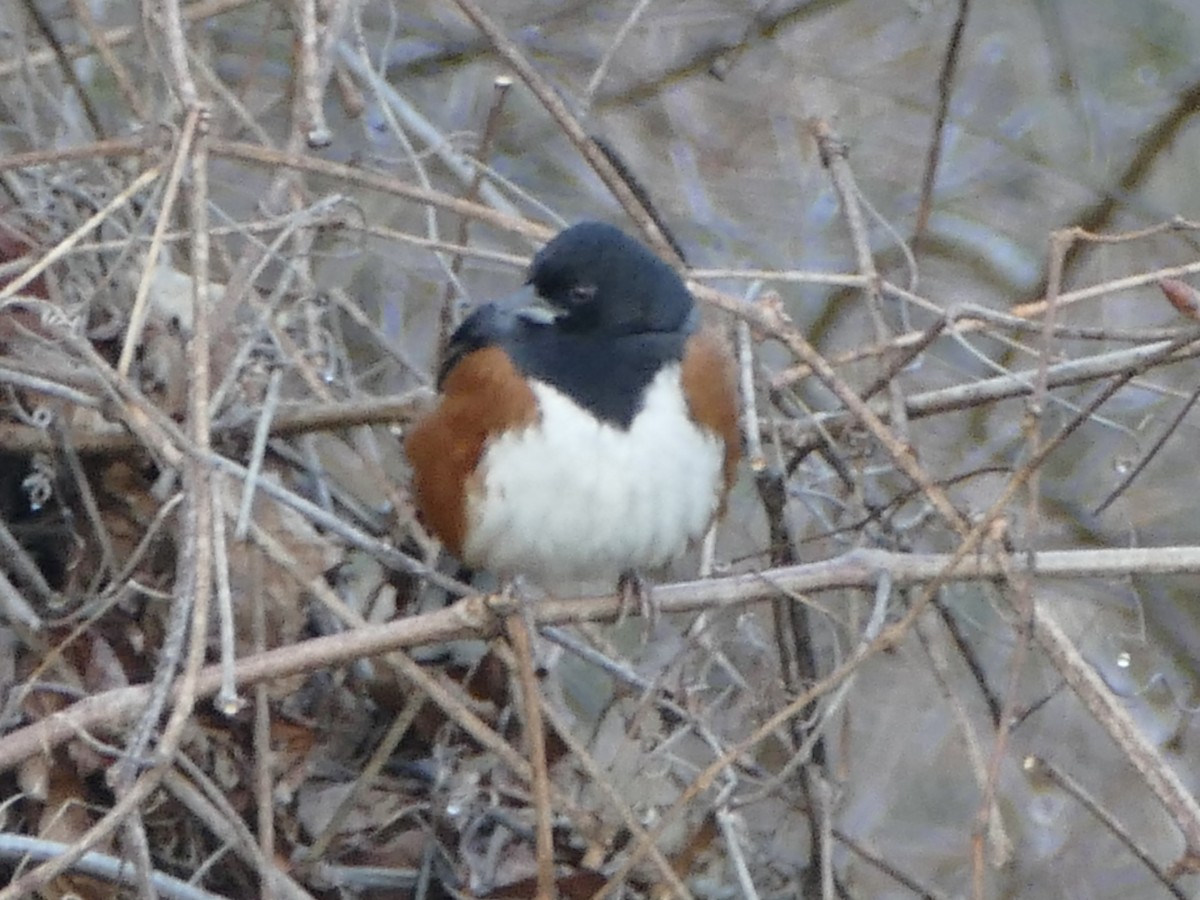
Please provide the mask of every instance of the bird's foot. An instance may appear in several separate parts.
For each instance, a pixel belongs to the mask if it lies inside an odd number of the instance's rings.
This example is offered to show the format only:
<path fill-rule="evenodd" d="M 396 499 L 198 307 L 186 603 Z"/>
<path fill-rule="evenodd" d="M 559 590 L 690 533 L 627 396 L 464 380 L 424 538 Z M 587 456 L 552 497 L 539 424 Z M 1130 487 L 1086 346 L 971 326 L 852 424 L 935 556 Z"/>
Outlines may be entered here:
<path fill-rule="evenodd" d="M 525 623 L 532 634 L 536 628 L 534 612 L 535 603 L 522 576 L 501 578 L 496 595 L 502 608 L 513 614 L 519 615 Z"/>
<path fill-rule="evenodd" d="M 645 619 L 650 631 L 658 624 L 659 610 L 654 600 L 651 586 L 636 570 L 628 570 L 620 575 L 617 584 L 617 591 L 620 598 L 620 609 L 617 623 L 622 624 L 636 602 L 640 615 Z"/>

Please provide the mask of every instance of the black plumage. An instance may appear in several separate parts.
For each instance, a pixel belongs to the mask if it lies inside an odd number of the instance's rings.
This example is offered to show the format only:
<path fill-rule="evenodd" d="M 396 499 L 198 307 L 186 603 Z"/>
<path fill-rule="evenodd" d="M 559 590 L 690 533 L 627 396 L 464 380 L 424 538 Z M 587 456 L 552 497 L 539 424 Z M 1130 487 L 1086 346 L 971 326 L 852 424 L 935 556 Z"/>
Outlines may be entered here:
<path fill-rule="evenodd" d="M 681 361 L 688 338 L 697 330 L 698 318 L 692 296 L 677 273 L 645 247 L 610 225 L 588 221 L 564 230 L 534 257 L 527 281 L 538 297 L 556 312 L 552 319 L 492 303 L 482 306 L 463 322 L 449 342 L 439 381 L 467 354 L 494 345 L 506 352 L 522 374 L 552 386 L 606 423 L 627 429 L 640 410 L 645 389 L 665 364 Z"/>

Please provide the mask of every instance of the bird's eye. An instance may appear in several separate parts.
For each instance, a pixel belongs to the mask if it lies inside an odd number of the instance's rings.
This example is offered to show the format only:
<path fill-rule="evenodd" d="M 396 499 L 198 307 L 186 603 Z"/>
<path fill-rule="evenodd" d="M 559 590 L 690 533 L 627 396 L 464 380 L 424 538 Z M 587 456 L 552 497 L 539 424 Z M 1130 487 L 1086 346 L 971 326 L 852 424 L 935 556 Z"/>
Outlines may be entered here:
<path fill-rule="evenodd" d="M 590 283 L 574 284 L 569 290 L 569 297 L 572 302 L 578 304 L 585 303 L 592 300 L 595 296 L 597 292 L 597 285 Z"/>

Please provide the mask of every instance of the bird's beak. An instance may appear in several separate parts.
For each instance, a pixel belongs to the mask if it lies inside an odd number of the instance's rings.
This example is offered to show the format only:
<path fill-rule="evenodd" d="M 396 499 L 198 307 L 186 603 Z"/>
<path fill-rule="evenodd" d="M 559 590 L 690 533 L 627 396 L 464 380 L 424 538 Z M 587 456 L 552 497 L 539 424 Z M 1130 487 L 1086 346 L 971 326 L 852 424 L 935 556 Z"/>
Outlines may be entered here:
<path fill-rule="evenodd" d="M 531 284 L 526 284 L 520 289 L 506 296 L 497 299 L 490 302 L 500 309 L 510 313 L 517 314 L 538 321 L 550 321 L 561 312 L 548 305 L 546 301 L 539 296 Z"/>
<path fill-rule="evenodd" d="M 539 299 L 534 288 L 531 284 L 527 284 L 510 294 L 491 301 L 495 306 L 508 312 L 518 312 L 536 305 L 544 305 Z"/>

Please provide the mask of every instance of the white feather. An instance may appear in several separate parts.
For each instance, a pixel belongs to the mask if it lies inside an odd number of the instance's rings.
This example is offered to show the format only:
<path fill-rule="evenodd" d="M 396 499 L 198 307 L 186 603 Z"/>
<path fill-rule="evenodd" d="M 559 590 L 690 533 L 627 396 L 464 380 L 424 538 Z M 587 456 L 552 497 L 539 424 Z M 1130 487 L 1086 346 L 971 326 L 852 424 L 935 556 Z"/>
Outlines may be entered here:
<path fill-rule="evenodd" d="M 678 364 L 661 370 L 647 389 L 644 404 L 627 431 L 599 421 L 561 392 L 541 382 L 532 383 L 541 416 L 535 424 L 492 441 L 485 448 L 480 467 L 481 482 L 468 498 L 468 533 L 463 560 L 505 576 L 522 575 L 545 587 L 573 582 L 614 579 L 625 570 L 661 567 L 703 536 L 718 507 L 724 450 L 721 439 L 692 422 L 682 395 Z"/>

